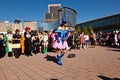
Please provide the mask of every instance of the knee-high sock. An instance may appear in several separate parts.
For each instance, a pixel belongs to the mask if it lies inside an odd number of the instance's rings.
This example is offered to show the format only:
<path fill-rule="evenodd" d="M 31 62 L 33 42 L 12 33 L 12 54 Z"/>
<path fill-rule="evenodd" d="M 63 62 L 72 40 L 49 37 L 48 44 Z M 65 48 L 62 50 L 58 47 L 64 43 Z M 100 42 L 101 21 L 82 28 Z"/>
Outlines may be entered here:
<path fill-rule="evenodd" d="M 45 51 L 45 47 L 44 45 L 43 53 L 47 52 Z"/>
<path fill-rule="evenodd" d="M 45 53 L 47 53 L 47 48 L 49 47 L 45 46 Z"/>
<path fill-rule="evenodd" d="M 61 52 L 60 55 L 61 58 L 65 55 Z"/>
<path fill-rule="evenodd" d="M 60 55 L 57 55 L 57 57 L 58 63 L 57 61 L 58 65 L 62 65 L 62 63 Z"/>

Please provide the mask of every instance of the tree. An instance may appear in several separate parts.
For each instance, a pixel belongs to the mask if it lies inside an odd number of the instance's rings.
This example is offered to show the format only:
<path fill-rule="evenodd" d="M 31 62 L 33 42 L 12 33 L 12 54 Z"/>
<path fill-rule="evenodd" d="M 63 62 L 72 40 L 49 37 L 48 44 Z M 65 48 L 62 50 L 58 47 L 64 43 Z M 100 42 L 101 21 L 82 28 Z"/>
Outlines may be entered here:
<path fill-rule="evenodd" d="M 88 29 L 89 28 L 85 27 L 84 26 L 83 31 L 86 35 L 88 33 Z"/>
<path fill-rule="evenodd" d="M 77 30 L 78 32 L 79 35 L 81 33 L 81 29 L 79 25 Z"/>
<path fill-rule="evenodd" d="M 90 34 L 92 30 L 93 32 L 93 28 L 91 27 L 88 29 L 89 31 Z"/>
<path fill-rule="evenodd" d="M 120 23 L 117 24 L 117 29 L 120 29 Z"/>

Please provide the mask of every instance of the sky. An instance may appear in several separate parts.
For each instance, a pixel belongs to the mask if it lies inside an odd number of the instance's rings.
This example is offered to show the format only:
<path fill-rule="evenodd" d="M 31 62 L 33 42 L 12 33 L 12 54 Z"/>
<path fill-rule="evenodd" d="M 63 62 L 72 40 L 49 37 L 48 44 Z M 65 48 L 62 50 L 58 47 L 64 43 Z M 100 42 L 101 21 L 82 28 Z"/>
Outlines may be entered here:
<path fill-rule="evenodd" d="M 77 11 L 77 23 L 80 23 L 96 19 L 112 15 L 116 14 L 120 14 L 120 0 L 0 0 L 0 21 L 2 21 L 6 20 L 12 22 L 14 22 L 15 19 L 20 19 L 22 21 L 44 21 L 44 13 L 47 13 L 48 11 L 48 4 L 56 4 L 58 3 L 62 5 L 62 7 L 67 6 L 65 7 L 69 7 Z"/>

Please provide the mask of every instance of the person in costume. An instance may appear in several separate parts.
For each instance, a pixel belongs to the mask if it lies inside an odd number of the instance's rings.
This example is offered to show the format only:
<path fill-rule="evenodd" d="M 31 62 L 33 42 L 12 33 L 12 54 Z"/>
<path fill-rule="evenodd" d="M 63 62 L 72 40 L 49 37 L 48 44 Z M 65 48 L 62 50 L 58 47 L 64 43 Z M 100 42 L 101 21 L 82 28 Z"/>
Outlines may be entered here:
<path fill-rule="evenodd" d="M 35 54 L 39 53 L 40 40 L 39 39 L 37 32 L 36 32 L 32 38 L 33 46 L 33 53 Z"/>
<path fill-rule="evenodd" d="M 52 42 L 51 43 L 53 53 L 54 52 L 56 51 L 53 46 L 55 44 L 56 40 L 55 36 L 56 32 L 55 34 L 56 29 L 54 30 L 53 31 L 51 35 Z"/>
<path fill-rule="evenodd" d="M 67 26 L 67 22 L 65 18 L 63 18 L 62 21 L 62 23 L 55 32 L 56 32 L 55 36 L 56 40 L 53 46 L 57 51 L 57 61 L 58 65 L 62 65 L 62 63 L 61 59 L 64 55 L 66 52 L 67 47 L 68 48 L 67 38 L 68 40 L 68 33 L 69 31 Z"/>
<path fill-rule="evenodd" d="M 31 51 L 31 31 L 30 33 L 31 28 L 30 27 L 26 27 L 25 30 L 24 34 L 25 40 L 24 41 L 25 53 L 26 56 L 32 56 Z"/>
<path fill-rule="evenodd" d="M 0 33 L 0 58 L 4 57 L 5 53 L 5 44 L 4 37 L 3 33 Z"/>
<path fill-rule="evenodd" d="M 46 31 L 44 31 L 43 36 L 43 54 L 47 54 L 48 46 L 48 32 Z"/>
<path fill-rule="evenodd" d="M 85 37 L 85 42 L 86 48 L 88 48 L 89 42 L 89 36 L 87 32 L 84 37 Z"/>
<path fill-rule="evenodd" d="M 96 35 L 92 30 L 91 32 L 90 39 L 91 43 L 91 47 L 94 48 L 95 47 Z"/>
<path fill-rule="evenodd" d="M 86 49 L 85 44 L 85 36 L 83 31 L 80 35 L 80 49 L 83 49 L 81 48 Z"/>
<path fill-rule="evenodd" d="M 68 45 L 69 49 L 68 47 L 69 52 L 73 47 L 73 37 L 72 32 L 70 32 L 68 33 L 69 37 L 67 40 L 68 44 Z"/>
<path fill-rule="evenodd" d="M 25 38 L 23 33 L 21 36 L 20 44 L 21 46 L 21 54 L 24 55 L 24 49 L 25 51 L 24 42 Z"/>
<path fill-rule="evenodd" d="M 6 40 L 6 56 L 8 57 L 9 54 L 12 54 L 12 36 L 13 38 L 12 31 L 10 30 L 7 31 Z"/>
<path fill-rule="evenodd" d="M 20 31 L 21 30 L 17 29 L 15 30 L 15 34 L 13 34 L 13 40 L 12 38 L 13 42 L 13 45 L 12 46 L 15 58 L 19 58 L 19 57 L 21 53 L 21 49 L 20 42 L 21 38 Z"/>
<path fill-rule="evenodd" d="M 39 31 L 38 35 L 40 44 L 39 49 L 40 53 L 42 53 L 42 43 L 43 39 L 42 41 L 43 35 L 43 33 Z"/>

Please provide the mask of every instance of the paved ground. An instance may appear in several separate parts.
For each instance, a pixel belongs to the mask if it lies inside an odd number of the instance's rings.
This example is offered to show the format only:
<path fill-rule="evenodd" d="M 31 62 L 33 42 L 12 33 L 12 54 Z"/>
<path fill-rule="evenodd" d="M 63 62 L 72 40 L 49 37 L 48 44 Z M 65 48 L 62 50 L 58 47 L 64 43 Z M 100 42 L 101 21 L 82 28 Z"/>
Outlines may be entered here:
<path fill-rule="evenodd" d="M 55 53 L 48 53 L 48 56 L 41 54 L 34 55 L 30 57 L 27 57 L 23 55 L 18 59 L 16 59 L 13 57 L 8 58 L 4 58 L 0 59 L 0 80 L 120 80 L 120 49 L 116 49 L 104 47 L 100 47 L 98 46 L 95 48 L 89 48 L 85 50 L 76 50 L 68 51 L 67 53 L 63 58 L 63 64 L 62 66 L 58 66 L 56 63 L 56 60 Z M 74 58 L 67 58 L 68 54 L 70 54 L 72 53 L 76 54 L 76 57 Z"/>

